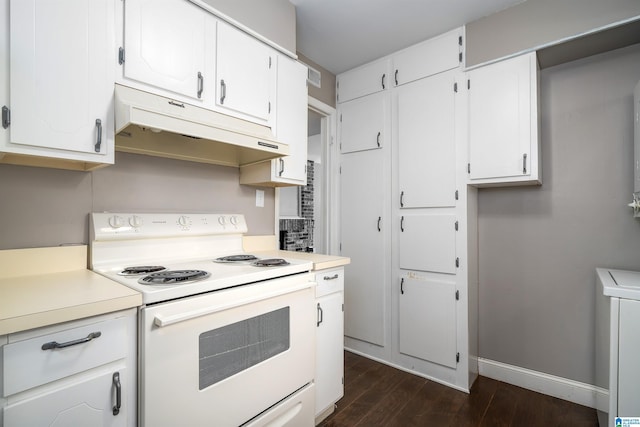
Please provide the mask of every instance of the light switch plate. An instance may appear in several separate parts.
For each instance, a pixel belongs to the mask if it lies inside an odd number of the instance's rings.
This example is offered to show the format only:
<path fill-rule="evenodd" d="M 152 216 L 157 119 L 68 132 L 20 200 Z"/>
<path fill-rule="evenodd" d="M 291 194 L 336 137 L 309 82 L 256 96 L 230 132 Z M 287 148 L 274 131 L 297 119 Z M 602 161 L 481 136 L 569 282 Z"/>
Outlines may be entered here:
<path fill-rule="evenodd" d="M 264 190 L 256 190 L 256 207 L 264 207 Z"/>

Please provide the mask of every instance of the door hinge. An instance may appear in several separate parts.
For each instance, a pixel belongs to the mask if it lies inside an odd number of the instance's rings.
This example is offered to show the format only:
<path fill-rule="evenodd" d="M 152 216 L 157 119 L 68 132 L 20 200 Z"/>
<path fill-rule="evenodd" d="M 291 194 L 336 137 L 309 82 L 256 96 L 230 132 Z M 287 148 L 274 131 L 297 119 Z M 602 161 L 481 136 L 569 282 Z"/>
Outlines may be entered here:
<path fill-rule="evenodd" d="M 454 84 L 453 90 L 454 88 L 454 93 L 457 93 L 458 91 L 458 86 L 456 81 Z"/>
<path fill-rule="evenodd" d="M 470 174 L 470 163 L 468 163 L 467 166 L 467 173 Z"/>
<path fill-rule="evenodd" d="M 456 219 L 455 224 L 455 231 L 458 231 L 459 229 L 459 223 Z"/>
<path fill-rule="evenodd" d="M 459 192 L 457 189 L 455 192 L 455 200 L 458 200 L 459 198 Z"/>
<path fill-rule="evenodd" d="M 119 65 L 122 65 L 125 61 L 125 51 L 123 47 L 120 47 L 118 53 L 118 59 Z"/>
<path fill-rule="evenodd" d="M 7 106 L 3 106 L 2 109 L 2 126 L 5 130 L 6 129 L 10 126 L 11 122 L 11 115 L 10 110 Z"/>
<path fill-rule="evenodd" d="M 455 263 L 456 267 L 459 267 L 460 262 L 459 261 L 459 257 L 457 257 Z"/>
<path fill-rule="evenodd" d="M 455 295 L 455 299 L 458 300 L 459 300 L 459 290 L 456 290 Z"/>
<path fill-rule="evenodd" d="M 456 354 L 456 363 L 459 363 L 460 359 L 460 354 L 458 351 Z"/>

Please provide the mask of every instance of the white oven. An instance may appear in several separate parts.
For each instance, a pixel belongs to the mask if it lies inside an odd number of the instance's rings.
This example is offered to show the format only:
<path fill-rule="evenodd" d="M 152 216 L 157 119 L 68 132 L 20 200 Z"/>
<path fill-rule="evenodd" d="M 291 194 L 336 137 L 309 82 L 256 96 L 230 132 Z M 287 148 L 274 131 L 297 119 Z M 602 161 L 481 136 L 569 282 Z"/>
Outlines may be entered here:
<path fill-rule="evenodd" d="M 138 395 L 140 425 L 152 427 L 173 426 L 288 426 L 292 427 L 313 426 L 315 413 L 315 392 L 314 388 L 316 315 L 314 278 L 309 261 L 275 258 L 262 259 L 242 252 L 242 234 L 248 230 L 243 215 L 199 214 L 131 214 L 93 213 L 91 217 L 91 269 L 143 293 L 143 305 L 138 312 L 138 344 L 139 372 Z"/>

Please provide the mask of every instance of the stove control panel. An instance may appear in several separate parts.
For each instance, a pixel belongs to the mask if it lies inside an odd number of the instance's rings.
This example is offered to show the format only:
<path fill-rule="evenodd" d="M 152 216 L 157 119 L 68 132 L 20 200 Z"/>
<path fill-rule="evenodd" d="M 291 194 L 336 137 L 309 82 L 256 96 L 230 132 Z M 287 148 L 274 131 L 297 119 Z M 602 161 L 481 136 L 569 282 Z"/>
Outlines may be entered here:
<path fill-rule="evenodd" d="M 199 213 L 177 214 L 141 213 L 105 213 L 91 213 L 91 231 L 93 240 L 109 240 L 188 236 L 239 234 L 244 234 L 248 231 L 245 219 L 242 214 L 219 214 Z"/>

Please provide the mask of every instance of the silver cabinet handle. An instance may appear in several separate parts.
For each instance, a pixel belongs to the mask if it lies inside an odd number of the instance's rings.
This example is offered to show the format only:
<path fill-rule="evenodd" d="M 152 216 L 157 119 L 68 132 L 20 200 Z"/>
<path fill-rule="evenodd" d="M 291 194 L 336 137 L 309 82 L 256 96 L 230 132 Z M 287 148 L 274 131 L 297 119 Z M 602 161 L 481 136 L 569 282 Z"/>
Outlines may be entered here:
<path fill-rule="evenodd" d="M 400 288 L 401 294 L 404 294 L 403 283 L 404 285 L 404 278 L 401 278 Z"/>
<path fill-rule="evenodd" d="M 102 126 L 101 119 L 96 119 L 95 123 L 97 136 L 96 134 L 96 142 L 94 147 L 96 153 L 99 153 L 101 149 L 102 135 Z"/>
<path fill-rule="evenodd" d="M 523 174 L 526 174 L 527 172 L 527 162 L 526 164 L 527 159 L 527 155 L 525 152 L 523 155 Z"/>
<path fill-rule="evenodd" d="M 404 191 L 402 191 L 400 197 L 400 207 L 404 207 L 404 203 L 403 201 L 404 195 Z"/>
<path fill-rule="evenodd" d="M 203 76 L 201 72 L 198 72 L 197 77 L 198 82 L 197 87 L 197 97 L 200 99 L 202 97 L 203 89 Z"/>
<path fill-rule="evenodd" d="M 97 331 L 99 332 L 94 332 L 90 333 L 87 337 L 75 340 L 62 343 L 59 343 L 55 341 L 48 342 L 42 345 L 41 348 L 43 350 L 48 350 L 59 349 L 68 347 L 88 342 L 92 340 L 101 336 L 101 332 Z"/>
<path fill-rule="evenodd" d="M 398 71 L 396 68 L 395 72 L 395 76 L 394 74 L 395 80 L 395 84 L 397 87 L 398 83 Z"/>
<path fill-rule="evenodd" d="M 402 216 L 401 219 L 401 232 L 404 232 L 404 216 Z"/>
<path fill-rule="evenodd" d="M 338 278 L 339 276 L 339 274 L 337 273 L 332 276 L 325 276 L 324 275 L 323 280 L 327 281 L 330 280 L 334 280 Z"/>
<path fill-rule="evenodd" d="M 320 305 L 320 303 L 317 304 L 318 315 L 317 328 L 323 321 L 323 311 Z"/>
<path fill-rule="evenodd" d="M 378 132 L 377 135 L 376 140 L 378 148 L 379 147 L 381 147 L 380 136 L 381 138 L 381 132 Z"/>
<path fill-rule="evenodd" d="M 281 157 L 279 160 L 280 164 L 280 169 L 278 173 L 279 176 L 283 176 L 282 175 L 284 171 L 284 161 Z"/>
<path fill-rule="evenodd" d="M 220 83 L 221 90 L 220 103 L 223 104 L 226 97 L 226 84 L 223 79 Z"/>
<path fill-rule="evenodd" d="M 121 398 L 122 393 L 119 372 L 115 372 L 113 375 L 112 380 L 114 388 L 115 386 L 116 392 L 116 405 L 113 406 L 112 411 L 113 415 L 115 416 L 119 414 L 121 406 Z"/>
<path fill-rule="evenodd" d="M 377 228 L 379 233 L 381 230 L 381 224 L 380 226 L 381 221 L 381 217 L 379 217 L 377 223 Z"/>
<path fill-rule="evenodd" d="M 10 126 L 11 121 L 10 110 L 7 106 L 3 106 L 2 109 L 2 126 L 5 130 L 6 129 Z"/>
<path fill-rule="evenodd" d="M 386 74 L 383 74 L 382 77 L 381 82 L 383 91 L 385 88 L 385 80 Z"/>

